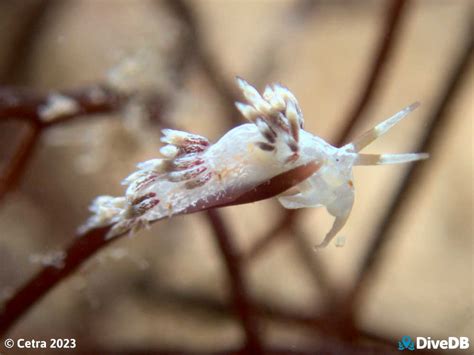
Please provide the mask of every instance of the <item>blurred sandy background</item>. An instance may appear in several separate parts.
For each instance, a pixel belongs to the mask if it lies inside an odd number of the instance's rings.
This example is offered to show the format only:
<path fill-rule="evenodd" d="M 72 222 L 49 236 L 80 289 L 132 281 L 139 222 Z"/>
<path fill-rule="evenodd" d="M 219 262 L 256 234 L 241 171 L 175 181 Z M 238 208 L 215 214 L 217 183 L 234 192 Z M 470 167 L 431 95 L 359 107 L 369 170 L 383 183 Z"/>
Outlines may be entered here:
<path fill-rule="evenodd" d="M 10 337 L 75 337 L 83 344 L 98 344 L 104 347 L 181 347 L 186 349 L 213 350 L 241 344 L 242 332 L 234 317 L 183 304 L 175 294 L 195 294 L 226 301 L 228 292 L 225 269 L 207 221 L 200 213 L 160 222 L 135 237 L 121 239 L 98 254 L 80 271 L 52 291 L 15 326 Z M 395 338 L 408 334 L 439 338 L 465 335 L 474 340 L 473 301 L 473 198 L 472 154 L 473 80 L 472 69 L 449 113 L 450 117 L 429 162 L 429 170 L 399 221 L 382 263 L 357 314 L 362 328 Z M 296 1 L 209 0 L 189 2 L 199 20 L 200 35 L 231 86 L 236 75 L 261 84 L 280 81 L 296 94 L 305 116 L 307 130 L 332 141 L 356 98 L 369 67 L 387 6 L 385 1 L 318 1 L 302 20 L 291 18 Z M 126 79 L 124 85 L 136 85 L 173 100 L 163 113 L 163 121 L 216 140 L 229 128 L 228 110 L 224 107 L 197 64 L 187 66 L 183 75 L 175 72 L 186 30 L 164 4 L 142 0 L 71 0 L 59 2 L 47 18 L 30 57 L 21 84 L 44 91 L 78 87 L 111 79 L 111 70 L 130 58 L 138 60 L 145 73 Z M 122 114 L 81 120 L 58 126 L 43 136 L 18 190 L 11 193 L 0 204 L 0 291 L 5 298 L 39 269 L 36 256 L 59 250 L 70 242 L 77 226 L 87 218 L 89 200 L 100 194 L 121 195 L 120 180 L 133 170 L 136 163 L 158 155 L 160 125 L 146 121 L 135 106 Z M 423 105 L 393 131 L 369 148 L 368 152 L 409 152 L 415 147 L 453 63 L 465 38 L 470 1 L 429 0 L 410 2 L 401 34 L 373 104 L 356 130 L 360 133 L 412 102 L 420 101 Z M 347 238 L 344 248 L 328 247 L 317 256 L 335 289 L 346 290 L 353 284 L 355 274 L 376 224 L 406 166 L 355 168 L 356 200 L 351 218 L 341 234 Z M 251 293 L 260 302 L 310 314 L 323 308 L 322 294 L 292 238 L 281 238 L 245 269 Z M 221 210 L 241 250 L 248 250 L 281 216 L 273 200 Z M 315 333 L 281 321 L 262 321 L 262 331 L 268 344 L 310 346 L 323 340 Z M 32 1 L 7 1 L 0 5 L 0 62 L 12 45 L 10 33 L 20 27 L 22 15 Z M 322 238 L 332 222 L 324 210 L 306 210 L 300 224 L 308 250 Z M 17 126 L 0 124 L 0 168 L 6 165 Z M 269 69 L 262 83 L 261 73 Z"/>

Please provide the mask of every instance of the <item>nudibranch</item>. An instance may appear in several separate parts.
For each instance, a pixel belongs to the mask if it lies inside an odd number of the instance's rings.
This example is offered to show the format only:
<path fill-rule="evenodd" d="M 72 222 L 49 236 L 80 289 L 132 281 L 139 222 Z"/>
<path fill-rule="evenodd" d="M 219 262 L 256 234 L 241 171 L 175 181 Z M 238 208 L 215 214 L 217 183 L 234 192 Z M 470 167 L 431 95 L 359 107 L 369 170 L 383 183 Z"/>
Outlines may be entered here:
<path fill-rule="evenodd" d="M 129 231 L 133 231 L 154 221 L 178 214 L 189 213 L 205 209 L 252 201 L 249 197 L 255 189 L 278 176 L 280 185 L 285 180 L 287 172 L 295 171 L 302 167 L 312 167 L 302 181 L 282 184 L 284 190 L 275 196 L 284 207 L 290 209 L 324 206 L 335 219 L 332 227 L 318 247 L 326 247 L 346 223 L 354 202 L 354 188 L 352 168 L 359 165 L 376 165 L 405 163 L 428 158 L 426 153 L 395 154 L 361 154 L 361 150 L 385 133 L 417 107 L 417 103 L 410 105 L 351 142 L 339 148 L 332 146 L 321 138 L 303 130 L 304 119 L 296 98 L 289 89 L 280 84 L 268 85 L 261 94 L 245 80 L 237 77 L 237 83 L 248 103 L 236 102 L 236 107 L 250 123 L 243 124 L 230 130 L 214 144 L 202 136 L 172 129 L 163 129 L 161 141 L 166 144 L 160 150 L 163 158 L 150 160 L 137 164 L 138 170 L 121 182 L 128 187 L 123 197 L 100 196 L 94 200 L 90 208 L 93 214 L 82 228 L 82 232 L 101 226 L 112 225 L 108 234 L 109 238 Z"/>

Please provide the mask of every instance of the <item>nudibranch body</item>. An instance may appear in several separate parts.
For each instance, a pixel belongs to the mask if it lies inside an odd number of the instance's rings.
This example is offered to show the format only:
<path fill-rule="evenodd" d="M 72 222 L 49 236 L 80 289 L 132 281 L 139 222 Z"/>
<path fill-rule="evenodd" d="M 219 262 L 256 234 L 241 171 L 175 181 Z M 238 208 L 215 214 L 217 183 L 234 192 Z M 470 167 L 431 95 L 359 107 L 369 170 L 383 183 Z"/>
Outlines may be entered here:
<path fill-rule="evenodd" d="M 367 132 L 353 142 L 338 149 L 303 129 L 304 120 L 296 98 L 288 89 L 279 84 L 266 87 L 262 95 L 252 86 L 243 79 L 237 78 L 237 82 L 248 104 L 236 103 L 237 109 L 251 122 L 234 128 L 213 144 L 202 136 L 165 128 L 161 141 L 167 144 L 159 150 L 165 158 L 150 160 L 137 165 L 138 170 L 124 180 L 123 184 L 128 186 L 124 197 L 99 196 L 93 203 L 90 209 L 95 213 L 84 226 L 83 231 L 100 226 L 113 224 L 108 236 L 112 237 L 128 230 L 134 230 L 153 221 L 177 214 L 193 212 L 201 209 L 229 204 L 240 195 L 279 175 L 308 164 L 317 166 L 311 176 L 276 197 L 285 208 L 326 207 L 329 213 L 335 217 L 334 224 L 318 248 L 326 246 L 344 225 L 350 213 L 354 200 L 354 187 L 351 168 L 356 165 L 370 165 L 402 163 L 423 159 L 428 156 L 424 153 L 375 155 L 358 153 L 365 147 L 392 127 L 418 105 L 409 106 Z"/>

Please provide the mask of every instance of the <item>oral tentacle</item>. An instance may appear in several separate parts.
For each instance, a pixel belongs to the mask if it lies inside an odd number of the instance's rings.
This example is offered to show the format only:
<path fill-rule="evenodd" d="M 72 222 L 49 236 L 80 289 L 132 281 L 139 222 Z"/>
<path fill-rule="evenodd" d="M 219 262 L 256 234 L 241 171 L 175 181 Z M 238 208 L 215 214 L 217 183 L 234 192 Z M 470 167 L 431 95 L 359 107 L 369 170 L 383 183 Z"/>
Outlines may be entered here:
<path fill-rule="evenodd" d="M 429 158 L 429 154 L 425 153 L 408 153 L 406 154 L 358 154 L 358 155 L 354 163 L 355 166 L 364 166 L 378 165 L 399 164 L 417 161 L 422 160 Z"/>
<path fill-rule="evenodd" d="M 380 123 L 354 140 L 353 142 L 348 144 L 347 146 L 351 147 L 355 152 L 359 152 L 378 138 L 383 135 L 387 132 L 404 118 L 411 112 L 417 108 L 420 104 L 416 102 L 405 108 L 386 120 Z"/>

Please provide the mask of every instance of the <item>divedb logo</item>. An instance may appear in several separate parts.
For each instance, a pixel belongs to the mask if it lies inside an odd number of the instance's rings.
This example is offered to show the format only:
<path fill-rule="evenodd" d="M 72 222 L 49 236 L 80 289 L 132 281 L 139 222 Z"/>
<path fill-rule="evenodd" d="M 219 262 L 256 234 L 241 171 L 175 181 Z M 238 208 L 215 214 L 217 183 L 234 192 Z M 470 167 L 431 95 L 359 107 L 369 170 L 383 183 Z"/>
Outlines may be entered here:
<path fill-rule="evenodd" d="M 398 343 L 398 350 L 402 351 L 404 350 L 413 351 L 416 349 L 425 349 L 432 350 L 441 349 L 445 350 L 452 349 L 463 349 L 461 350 L 469 349 L 470 345 L 468 337 L 448 337 L 448 339 L 433 339 L 430 337 L 416 337 L 413 341 L 410 336 L 403 336 L 401 340 Z"/>

